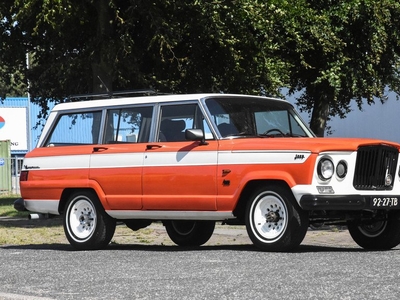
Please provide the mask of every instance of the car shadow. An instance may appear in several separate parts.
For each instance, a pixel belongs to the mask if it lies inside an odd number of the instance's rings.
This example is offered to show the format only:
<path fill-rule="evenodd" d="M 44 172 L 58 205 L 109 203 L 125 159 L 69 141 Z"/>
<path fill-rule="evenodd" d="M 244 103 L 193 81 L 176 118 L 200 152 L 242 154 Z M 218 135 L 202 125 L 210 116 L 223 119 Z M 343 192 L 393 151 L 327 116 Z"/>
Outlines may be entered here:
<path fill-rule="evenodd" d="M 48 227 L 52 227 L 61 226 L 63 221 L 61 217 L 57 216 L 53 217 L 40 219 L 29 219 L 28 217 L 24 218 L 3 218 L 5 217 L 0 218 L 0 227 L 11 228 L 9 227 L 28 228 Z"/>
<path fill-rule="evenodd" d="M 92 251 L 139 251 L 162 252 L 180 252 L 203 251 L 241 251 L 248 252 L 271 253 L 298 253 L 339 252 L 343 252 L 347 253 L 352 252 L 376 252 L 379 250 L 366 250 L 361 248 L 347 247 L 342 246 L 338 247 L 321 245 L 301 245 L 293 251 L 269 252 L 264 252 L 251 244 L 235 245 L 207 245 L 195 247 L 182 247 L 174 245 L 154 245 L 132 244 L 110 244 L 105 249 L 99 250 L 89 250 Z M 0 246 L 0 249 L 11 250 L 48 250 L 72 252 L 78 252 L 83 251 L 74 249 L 70 244 L 31 244 L 29 245 L 4 245 Z M 399 251 L 400 249 L 395 248 L 387 251 Z"/>

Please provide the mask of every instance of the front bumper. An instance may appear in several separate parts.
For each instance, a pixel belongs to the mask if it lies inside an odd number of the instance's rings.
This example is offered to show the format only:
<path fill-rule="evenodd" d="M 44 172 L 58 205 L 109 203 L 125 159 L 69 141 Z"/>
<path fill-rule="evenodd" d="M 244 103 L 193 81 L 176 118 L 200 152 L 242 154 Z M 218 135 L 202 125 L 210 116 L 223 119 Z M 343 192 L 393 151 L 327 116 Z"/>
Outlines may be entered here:
<path fill-rule="evenodd" d="M 400 195 L 367 195 L 369 196 L 361 195 L 314 195 L 309 194 L 301 196 L 299 204 L 305 210 L 352 210 L 375 209 L 380 209 L 391 210 L 400 209 Z"/>

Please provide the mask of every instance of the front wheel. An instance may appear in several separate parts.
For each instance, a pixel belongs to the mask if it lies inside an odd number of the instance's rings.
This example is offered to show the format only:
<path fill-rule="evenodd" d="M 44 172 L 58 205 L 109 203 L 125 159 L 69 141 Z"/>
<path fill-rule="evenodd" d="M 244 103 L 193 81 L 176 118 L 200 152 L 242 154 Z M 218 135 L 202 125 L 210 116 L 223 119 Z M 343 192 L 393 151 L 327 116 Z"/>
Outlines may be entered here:
<path fill-rule="evenodd" d="M 180 246 L 199 246 L 207 242 L 213 234 L 215 226 L 215 221 L 196 221 L 178 220 L 175 221 L 166 221 L 164 224 L 168 235 L 172 241 L 176 244 Z"/>
<path fill-rule="evenodd" d="M 246 213 L 246 228 L 249 236 L 255 246 L 265 251 L 290 251 L 299 245 L 303 240 L 308 228 L 308 214 L 298 206 L 292 194 L 289 189 L 281 185 L 268 184 L 258 188 L 253 194 L 247 206 Z"/>
<path fill-rule="evenodd" d="M 72 195 L 67 203 L 63 221 L 65 235 L 72 246 L 77 249 L 82 250 L 92 250 L 105 248 L 111 240 L 114 234 L 116 226 L 115 219 L 111 218 L 104 210 L 95 194 L 89 191 L 85 191 L 75 193 Z"/>
<path fill-rule="evenodd" d="M 400 244 L 400 211 L 392 211 L 387 213 L 385 217 L 380 220 L 378 220 L 360 223 L 353 221 L 348 221 L 348 229 L 351 236 L 356 243 L 360 246 L 365 249 L 372 250 L 388 250 Z"/>

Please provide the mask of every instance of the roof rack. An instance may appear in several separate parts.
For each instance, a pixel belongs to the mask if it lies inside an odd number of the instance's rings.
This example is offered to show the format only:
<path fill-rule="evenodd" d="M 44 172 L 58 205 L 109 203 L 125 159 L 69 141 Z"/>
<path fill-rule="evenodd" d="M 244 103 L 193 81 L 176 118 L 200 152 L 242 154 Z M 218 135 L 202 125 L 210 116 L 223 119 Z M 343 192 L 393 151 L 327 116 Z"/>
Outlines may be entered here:
<path fill-rule="evenodd" d="M 73 102 L 73 101 L 82 100 L 93 100 L 106 99 L 123 97 L 130 96 L 138 96 L 153 95 L 157 95 L 157 92 L 151 89 L 138 89 L 136 90 L 130 90 L 113 92 L 103 93 L 79 94 L 81 95 L 72 95 L 68 97 L 68 101 Z"/>

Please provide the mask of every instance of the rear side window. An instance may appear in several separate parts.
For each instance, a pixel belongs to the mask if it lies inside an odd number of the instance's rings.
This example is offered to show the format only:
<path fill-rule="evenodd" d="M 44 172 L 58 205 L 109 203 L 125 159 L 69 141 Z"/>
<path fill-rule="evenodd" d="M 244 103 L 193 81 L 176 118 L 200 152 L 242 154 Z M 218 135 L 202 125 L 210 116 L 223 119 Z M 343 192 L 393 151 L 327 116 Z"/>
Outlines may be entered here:
<path fill-rule="evenodd" d="M 148 142 L 150 133 L 151 123 L 153 108 L 151 107 L 128 107 L 126 108 L 111 109 L 107 111 L 106 128 L 103 143 L 111 144 L 114 143 L 129 143 Z"/>
<path fill-rule="evenodd" d="M 96 144 L 98 143 L 101 123 L 101 110 L 96 112 L 70 113 L 61 115 L 58 119 L 52 131 L 45 144 L 45 146 L 66 146 L 73 145 Z"/>

